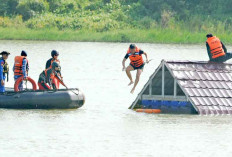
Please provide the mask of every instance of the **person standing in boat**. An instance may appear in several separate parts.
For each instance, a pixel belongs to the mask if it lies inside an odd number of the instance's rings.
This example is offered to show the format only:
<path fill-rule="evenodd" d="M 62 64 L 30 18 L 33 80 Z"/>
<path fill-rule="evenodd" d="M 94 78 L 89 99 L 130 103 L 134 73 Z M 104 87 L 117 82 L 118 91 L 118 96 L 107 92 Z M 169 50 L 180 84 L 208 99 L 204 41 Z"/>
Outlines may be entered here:
<path fill-rule="evenodd" d="M 7 62 L 5 61 L 7 60 L 9 55 L 10 55 L 10 53 L 6 51 L 4 51 L 0 53 L 1 56 L 2 54 L 2 57 L 0 59 L 0 65 L 1 63 L 0 72 L 0 81 L 1 79 L 0 88 L 0 93 L 4 93 L 5 91 L 5 85 L 6 73 L 7 75 L 7 80 L 8 82 L 8 77 L 9 67 Z"/>
<path fill-rule="evenodd" d="M 145 55 L 147 64 L 149 62 L 148 59 L 147 53 L 146 53 L 142 50 L 138 48 L 135 44 L 131 44 L 129 47 L 129 48 L 126 55 L 125 56 L 122 62 L 123 70 L 123 71 L 126 70 L 126 73 L 130 81 L 131 82 L 127 85 L 131 85 L 134 84 L 133 89 L 132 87 L 131 93 L 133 94 L 136 87 L 139 81 L 141 73 L 143 72 L 144 64 L 146 63 L 144 63 L 142 55 Z M 135 82 L 134 82 L 132 78 L 131 73 L 130 71 L 134 71 L 132 70 L 137 70 L 137 72 Z M 125 63 L 128 58 L 130 59 L 130 64 L 126 69 L 125 67 Z"/>
<path fill-rule="evenodd" d="M 39 89 L 40 90 L 46 90 L 55 89 L 53 90 L 59 89 L 57 77 L 57 73 L 60 71 L 60 67 L 59 63 L 55 62 L 53 62 L 51 66 L 52 67 L 50 67 L 42 72 L 39 77 L 38 83 Z"/>
<path fill-rule="evenodd" d="M 20 77 L 24 76 L 25 81 L 26 80 L 28 75 L 29 67 L 29 63 L 27 57 L 27 52 L 23 50 L 21 53 L 21 56 L 16 56 L 15 59 L 14 68 L 13 66 L 14 75 L 15 83 Z M 21 91 L 23 90 L 23 82 L 21 82 L 18 87 L 20 92 Z"/>
<path fill-rule="evenodd" d="M 210 61 L 215 62 L 221 63 L 225 62 L 230 59 L 232 58 L 232 53 L 228 53 L 226 48 L 224 44 L 220 41 L 220 39 L 215 36 L 214 36 L 211 34 L 207 34 L 206 37 L 207 37 L 206 46 L 208 54 Z"/>
<path fill-rule="evenodd" d="M 45 69 L 51 68 L 53 62 L 58 62 L 56 63 L 60 64 L 60 60 L 58 59 L 59 53 L 58 51 L 54 50 L 52 50 L 51 53 L 52 58 L 49 59 L 46 63 Z M 63 78 L 61 74 L 61 71 L 58 71 L 57 73 L 60 79 L 63 80 Z"/>

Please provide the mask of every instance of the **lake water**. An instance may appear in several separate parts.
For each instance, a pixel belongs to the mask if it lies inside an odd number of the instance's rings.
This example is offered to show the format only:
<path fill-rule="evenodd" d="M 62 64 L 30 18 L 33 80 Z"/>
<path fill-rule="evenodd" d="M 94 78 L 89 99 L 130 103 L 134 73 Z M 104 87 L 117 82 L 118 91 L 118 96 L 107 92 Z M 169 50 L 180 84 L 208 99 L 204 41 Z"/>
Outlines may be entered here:
<path fill-rule="evenodd" d="M 21 157 L 42 156 L 68 157 L 72 156 L 85 157 L 89 156 L 91 157 L 114 156 L 118 157 L 139 156 L 143 157 L 162 156 L 174 156 L 178 157 L 195 156 L 214 157 L 231 156 L 232 150 L 231 146 L 232 136 L 232 116 L 210 116 L 188 115 L 157 115 L 153 114 L 137 113 L 128 109 L 150 76 L 160 63 L 162 59 L 171 60 L 208 60 L 207 54 L 204 45 L 173 45 L 151 44 L 136 44 L 146 52 L 153 61 L 146 65 L 140 81 L 134 94 L 130 94 L 131 87 L 126 86 L 130 82 L 122 70 L 121 62 L 130 43 L 110 43 L 66 42 L 34 41 L 0 41 L 0 50 L 7 50 L 12 53 L 8 61 L 12 70 L 14 56 L 19 55 L 22 49 L 27 51 L 30 65 L 30 76 L 37 81 L 39 75 L 44 68 L 46 62 L 50 57 L 51 50 L 55 49 L 59 51 L 64 80 L 68 87 L 78 87 L 85 93 L 86 99 L 86 103 L 82 108 L 73 110 L 14 110 L 0 109 L 0 157 L 11 156 Z M 14 83 L 13 78 L 13 73 L 11 70 L 10 79 L 6 86 L 12 87 Z M 133 72 L 133 77 L 135 77 L 135 72 Z M 231 50 L 232 46 L 227 48 Z"/>

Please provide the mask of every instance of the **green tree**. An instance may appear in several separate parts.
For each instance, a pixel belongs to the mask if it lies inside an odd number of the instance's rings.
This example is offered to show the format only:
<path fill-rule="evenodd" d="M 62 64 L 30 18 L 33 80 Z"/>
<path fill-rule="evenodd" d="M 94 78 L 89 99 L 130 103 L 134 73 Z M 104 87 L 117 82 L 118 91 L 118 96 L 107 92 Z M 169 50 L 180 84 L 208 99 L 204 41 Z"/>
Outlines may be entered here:
<path fill-rule="evenodd" d="M 45 0 L 21 0 L 16 8 L 17 9 L 17 13 L 22 15 L 23 16 L 23 20 L 27 20 L 32 17 L 36 15 L 36 14 L 40 14 L 40 13 L 48 11 L 49 7 L 49 5 L 47 1 Z"/>
<path fill-rule="evenodd" d="M 0 16 L 10 16 L 15 14 L 16 12 L 16 8 L 18 4 L 18 0 L 0 0 Z"/>

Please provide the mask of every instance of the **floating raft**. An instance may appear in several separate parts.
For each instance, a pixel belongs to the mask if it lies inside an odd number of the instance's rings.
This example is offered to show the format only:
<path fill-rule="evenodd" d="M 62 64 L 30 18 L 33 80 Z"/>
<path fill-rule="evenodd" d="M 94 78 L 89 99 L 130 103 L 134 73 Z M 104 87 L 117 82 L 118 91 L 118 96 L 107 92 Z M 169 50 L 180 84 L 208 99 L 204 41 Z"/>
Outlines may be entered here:
<path fill-rule="evenodd" d="M 232 114 L 232 64 L 221 63 L 205 62 L 183 61 L 166 61 L 164 59 L 156 70 L 150 77 L 148 81 L 133 103 L 128 109 L 160 109 L 161 113 L 180 114 L 200 114 L 205 115 L 214 114 Z"/>
<path fill-rule="evenodd" d="M 37 91 L 31 91 L 15 92 L 11 90 L 10 92 L 10 90 L 5 93 L 0 95 L 0 108 L 19 109 L 71 109 L 78 108 L 82 107 L 85 102 L 85 98 L 83 93 L 77 89 L 73 88 L 75 89 L 63 89 L 57 90 Z"/>

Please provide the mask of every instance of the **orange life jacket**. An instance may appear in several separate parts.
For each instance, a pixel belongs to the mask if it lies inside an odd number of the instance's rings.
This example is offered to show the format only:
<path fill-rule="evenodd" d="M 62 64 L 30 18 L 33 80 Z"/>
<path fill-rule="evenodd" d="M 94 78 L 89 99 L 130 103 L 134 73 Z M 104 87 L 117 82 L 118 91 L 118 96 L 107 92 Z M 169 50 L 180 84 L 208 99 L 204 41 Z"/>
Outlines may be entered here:
<path fill-rule="evenodd" d="M 17 56 L 15 57 L 14 70 L 14 75 L 23 75 L 22 67 L 23 63 L 23 62 L 24 57 L 27 61 L 26 70 L 28 73 L 29 67 L 28 61 L 25 56 Z"/>
<path fill-rule="evenodd" d="M 136 50 L 134 54 L 133 55 L 130 51 L 130 47 L 127 52 L 127 53 L 129 56 L 130 62 L 131 60 L 130 64 L 135 67 L 139 67 L 143 65 L 144 63 L 142 56 L 142 55 L 139 54 L 140 50 L 137 46 L 136 49 Z"/>
<path fill-rule="evenodd" d="M 222 46 L 221 41 L 215 36 L 208 38 L 206 42 L 207 42 L 210 48 L 210 51 L 212 55 L 213 60 L 214 59 L 225 55 L 225 53 Z"/>

